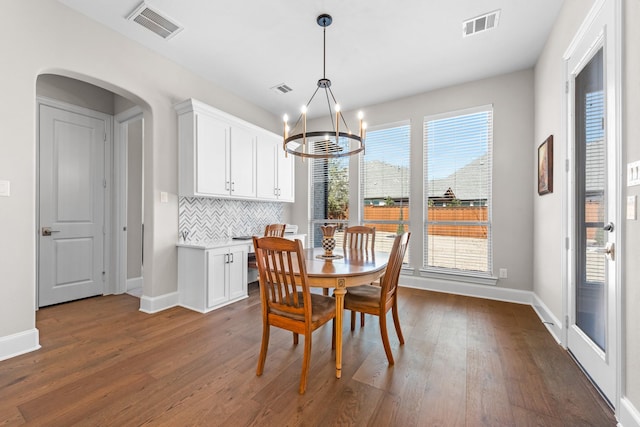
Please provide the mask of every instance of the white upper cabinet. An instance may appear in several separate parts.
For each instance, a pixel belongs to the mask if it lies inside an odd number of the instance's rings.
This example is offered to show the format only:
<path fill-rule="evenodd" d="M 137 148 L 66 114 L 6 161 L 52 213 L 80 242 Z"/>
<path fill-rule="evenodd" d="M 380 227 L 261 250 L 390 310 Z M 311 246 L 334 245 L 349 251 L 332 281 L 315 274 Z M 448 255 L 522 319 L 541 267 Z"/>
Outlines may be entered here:
<path fill-rule="evenodd" d="M 261 199 L 275 200 L 287 202 L 294 202 L 294 174 L 293 155 L 286 156 L 282 147 L 282 138 L 272 133 L 266 132 L 258 135 L 257 146 L 257 197 Z"/>
<path fill-rule="evenodd" d="M 261 129 L 198 101 L 190 99 L 177 106 L 179 133 L 179 195 L 190 197 L 256 198 L 256 146 L 257 136 Z"/>

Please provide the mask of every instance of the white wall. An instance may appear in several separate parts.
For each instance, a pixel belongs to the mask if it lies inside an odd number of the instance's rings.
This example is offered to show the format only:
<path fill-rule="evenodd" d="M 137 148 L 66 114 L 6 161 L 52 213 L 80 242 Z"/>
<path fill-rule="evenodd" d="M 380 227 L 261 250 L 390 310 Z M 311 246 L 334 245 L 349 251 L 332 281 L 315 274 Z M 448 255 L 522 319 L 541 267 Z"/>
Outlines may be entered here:
<path fill-rule="evenodd" d="M 0 88 L 3 98 L 0 108 L 0 180 L 11 181 L 11 196 L 0 198 L 0 355 L 11 338 L 35 328 L 35 292 L 36 92 L 36 81 L 39 74 L 59 74 L 83 80 L 129 99 L 142 107 L 145 115 L 144 185 L 145 189 L 145 296 L 153 297 L 176 291 L 176 247 L 178 223 L 177 172 L 177 120 L 173 105 L 192 96 L 267 129 L 279 131 L 278 118 L 189 72 L 180 66 L 135 43 L 52 0 L 27 1 L 6 0 L 2 2 L 3 16 L 10 17 L 0 31 L 0 51 L 3 55 Z M 160 204 L 159 191 L 169 192 L 169 203 Z"/>
<path fill-rule="evenodd" d="M 562 233 L 562 204 L 565 197 L 562 186 L 564 160 L 566 156 L 566 134 L 563 122 L 563 104 L 565 97 L 563 55 L 594 2 L 590 0 L 565 0 L 563 7 L 535 69 L 535 137 L 530 149 L 533 155 L 530 173 L 532 178 L 530 192 L 533 198 L 534 220 L 533 255 L 534 291 L 558 320 L 563 316 L 562 274 L 562 259 L 564 255 Z M 554 192 L 543 196 L 537 195 L 537 147 L 550 135 L 554 135 Z"/>
<path fill-rule="evenodd" d="M 412 235 L 410 244 L 412 268 L 420 268 L 422 263 L 423 137 L 423 122 L 425 116 L 490 104 L 494 107 L 494 135 L 493 200 L 494 274 L 501 268 L 507 268 L 509 278 L 498 280 L 498 286 L 522 290 L 532 290 L 532 230 L 531 165 L 533 161 L 533 154 L 530 149 L 533 144 L 533 70 L 529 69 L 495 77 L 433 91 L 395 101 L 362 108 L 369 127 L 410 119 L 411 123 L 411 198 L 410 214 Z M 292 219 L 302 229 L 307 229 L 308 217 L 308 162 L 304 163 L 296 159 L 296 200 L 301 202 L 293 206 Z M 353 117 L 354 112 L 345 112 L 346 116 Z"/>

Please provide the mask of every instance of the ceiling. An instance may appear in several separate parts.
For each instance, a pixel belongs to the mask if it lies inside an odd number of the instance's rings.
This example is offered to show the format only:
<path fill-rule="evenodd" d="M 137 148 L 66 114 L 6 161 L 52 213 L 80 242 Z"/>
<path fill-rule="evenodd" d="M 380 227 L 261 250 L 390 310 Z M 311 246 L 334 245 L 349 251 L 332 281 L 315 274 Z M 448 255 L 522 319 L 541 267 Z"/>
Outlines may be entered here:
<path fill-rule="evenodd" d="M 323 30 L 316 22 L 317 16 L 325 12 L 333 16 L 333 23 L 326 30 L 326 77 L 331 79 L 333 92 L 345 111 L 367 106 L 447 86 L 528 68 L 535 64 L 562 5 L 562 0 L 243 0 L 147 0 L 146 5 L 185 28 L 167 41 L 127 18 L 141 2 L 137 0 L 58 0 L 64 4 L 165 56 L 220 86 L 279 116 L 285 113 L 294 114 L 308 101 L 316 87 L 317 80 L 323 77 Z M 499 24 L 495 29 L 466 37 L 462 35 L 463 21 L 500 9 Z M 286 94 L 278 93 L 270 88 L 283 83 L 294 89 Z"/>

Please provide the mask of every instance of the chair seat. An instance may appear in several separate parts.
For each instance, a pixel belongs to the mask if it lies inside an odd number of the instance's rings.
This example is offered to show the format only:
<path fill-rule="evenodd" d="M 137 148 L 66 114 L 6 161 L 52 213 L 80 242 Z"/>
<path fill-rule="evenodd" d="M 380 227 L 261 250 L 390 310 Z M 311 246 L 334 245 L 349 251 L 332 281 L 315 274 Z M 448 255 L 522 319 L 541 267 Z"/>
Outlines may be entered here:
<path fill-rule="evenodd" d="M 368 307 L 375 309 L 380 307 L 381 286 L 361 285 L 360 286 L 350 287 L 347 290 L 344 299 L 345 308 L 348 309 L 351 305 L 359 307 Z"/>
<path fill-rule="evenodd" d="M 322 319 L 331 318 L 335 312 L 335 299 L 331 297 L 318 294 L 311 293 L 312 307 L 312 313 L 311 320 L 314 324 Z M 270 312 L 281 316 L 304 322 L 304 315 L 285 312 L 273 307 Z M 300 301 L 303 301 L 303 293 L 298 291 L 298 297 Z"/>

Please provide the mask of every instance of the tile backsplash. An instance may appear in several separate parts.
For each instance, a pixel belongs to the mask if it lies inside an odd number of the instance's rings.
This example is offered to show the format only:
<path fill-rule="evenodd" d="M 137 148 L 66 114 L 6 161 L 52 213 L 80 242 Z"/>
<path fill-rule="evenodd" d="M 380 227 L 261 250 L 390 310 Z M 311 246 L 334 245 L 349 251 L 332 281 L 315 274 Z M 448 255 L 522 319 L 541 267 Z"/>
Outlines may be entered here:
<path fill-rule="evenodd" d="M 183 235 L 183 232 L 188 232 L 188 240 L 215 240 L 244 235 L 261 235 L 264 231 L 265 226 L 271 223 L 284 223 L 284 204 L 279 202 L 262 202 L 205 198 L 179 197 L 179 236 Z"/>

